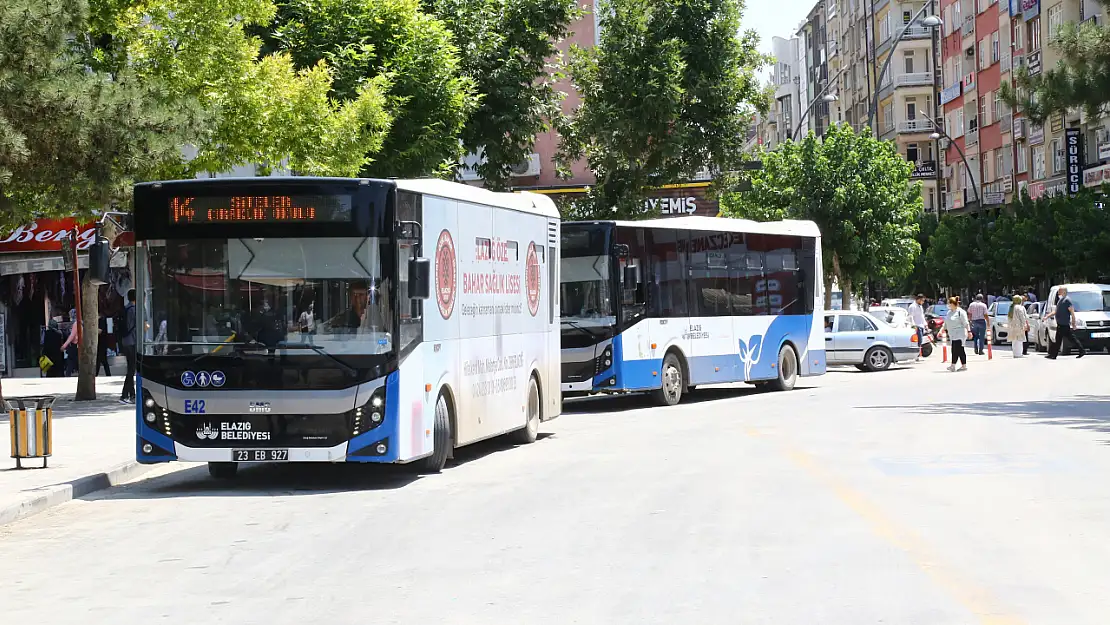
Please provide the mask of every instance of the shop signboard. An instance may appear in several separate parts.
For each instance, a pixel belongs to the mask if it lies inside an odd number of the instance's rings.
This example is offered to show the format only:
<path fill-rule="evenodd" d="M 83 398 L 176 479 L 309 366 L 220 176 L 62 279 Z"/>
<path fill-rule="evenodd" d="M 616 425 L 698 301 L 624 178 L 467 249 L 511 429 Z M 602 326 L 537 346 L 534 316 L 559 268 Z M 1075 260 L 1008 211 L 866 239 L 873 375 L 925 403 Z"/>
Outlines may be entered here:
<path fill-rule="evenodd" d="M 940 101 L 942 105 L 949 103 L 962 95 L 962 88 L 963 82 L 958 81 L 940 92 Z"/>
<path fill-rule="evenodd" d="M 988 192 L 983 194 L 983 205 L 999 205 L 1004 203 L 1005 198 L 1005 194 L 1001 192 Z"/>
<path fill-rule="evenodd" d="M 1080 129 L 1075 127 L 1065 129 L 1065 141 L 1068 195 L 1078 194 L 1082 188 L 1083 161 L 1082 138 Z"/>
<path fill-rule="evenodd" d="M 1028 68 L 1028 72 L 1031 76 L 1040 74 L 1042 69 L 1042 52 L 1039 50 L 1029 54 L 1027 64 Z"/>
<path fill-rule="evenodd" d="M 1110 164 L 1108 164 L 1088 169 L 1083 172 L 1083 186 L 1088 188 L 1101 186 L 1104 183 L 1110 183 Z"/>
<path fill-rule="evenodd" d="M 1028 21 L 1039 15 L 1040 5 L 1040 0 L 1020 0 L 1021 11 L 1025 20 Z"/>
<path fill-rule="evenodd" d="M 1028 187 L 1028 194 L 1031 200 L 1036 200 L 1045 197 L 1052 197 L 1066 193 L 1067 188 L 1066 179 L 1062 176 L 1043 181 L 1031 183 Z"/>
<path fill-rule="evenodd" d="M 72 217 L 63 219 L 41 219 L 0 236 L 0 253 L 51 252 L 60 252 L 62 239 L 67 238 L 78 224 Z M 93 244 L 95 236 L 95 224 L 89 223 L 78 226 L 78 250 L 85 251 Z"/>
<path fill-rule="evenodd" d="M 1100 143 L 1097 147 L 1098 158 L 1100 161 L 1110 159 L 1110 141 L 1105 143 Z"/>
<path fill-rule="evenodd" d="M 1035 125 L 1031 124 L 1028 136 L 1028 145 L 1039 145 L 1044 143 L 1045 136 L 1044 127 L 1039 125 Z"/>
<path fill-rule="evenodd" d="M 936 161 L 923 161 L 914 164 L 914 168 L 911 174 L 911 180 L 931 179 L 937 176 Z"/>

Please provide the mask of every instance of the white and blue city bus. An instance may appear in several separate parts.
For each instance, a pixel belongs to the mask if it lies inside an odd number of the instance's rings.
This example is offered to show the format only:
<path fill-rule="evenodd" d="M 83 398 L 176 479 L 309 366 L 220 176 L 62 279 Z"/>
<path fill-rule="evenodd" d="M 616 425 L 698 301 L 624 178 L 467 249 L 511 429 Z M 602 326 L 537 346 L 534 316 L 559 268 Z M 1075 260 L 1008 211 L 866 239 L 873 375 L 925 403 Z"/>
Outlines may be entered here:
<path fill-rule="evenodd" d="M 439 180 L 384 180 L 272 177 L 143 183 L 135 187 L 136 286 L 141 330 L 138 337 L 137 457 L 140 462 L 203 461 L 216 477 L 231 477 L 240 462 L 316 462 L 420 463 L 425 470 L 439 471 L 456 447 L 506 433 L 525 443 L 535 440 L 540 422 L 559 415 L 558 212 L 548 197 L 525 193 L 497 193 Z"/>
<path fill-rule="evenodd" d="M 664 405 L 678 404 L 685 391 L 696 386 L 744 381 L 780 390 L 792 389 L 798 377 L 824 374 L 826 367 L 822 314 L 823 290 L 820 233 L 815 223 L 803 221 L 757 222 L 743 220 L 692 216 L 628 222 L 618 221 L 563 222 L 561 246 L 562 389 L 564 397 L 591 393 L 652 391 Z"/>

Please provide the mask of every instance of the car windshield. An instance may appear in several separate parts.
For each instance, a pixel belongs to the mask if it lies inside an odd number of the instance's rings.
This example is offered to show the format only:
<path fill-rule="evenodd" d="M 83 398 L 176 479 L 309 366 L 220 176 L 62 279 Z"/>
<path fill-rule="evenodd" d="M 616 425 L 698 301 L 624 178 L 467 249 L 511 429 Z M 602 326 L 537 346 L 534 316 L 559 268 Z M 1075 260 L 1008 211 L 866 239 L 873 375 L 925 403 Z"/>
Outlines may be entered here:
<path fill-rule="evenodd" d="M 143 353 L 156 355 L 228 353 L 257 348 L 281 348 L 323 350 L 332 354 L 384 354 L 393 350 L 393 306 L 390 283 L 383 270 L 389 243 L 385 238 L 270 238 L 262 239 L 184 240 L 152 241 L 143 244 L 139 266 L 144 302 Z"/>
<path fill-rule="evenodd" d="M 948 312 L 947 304 L 933 304 L 932 311 L 934 315 L 942 316 L 946 316 Z"/>
<path fill-rule="evenodd" d="M 1077 291 L 1069 293 L 1068 296 L 1071 300 L 1075 311 L 1110 311 L 1110 291 Z"/>
<path fill-rule="evenodd" d="M 611 260 L 607 252 L 605 230 L 599 227 L 579 228 L 566 228 L 562 229 L 562 242 L 560 266 L 561 274 L 560 312 L 563 321 L 580 326 L 615 326 L 615 302 L 611 287 Z"/>
<path fill-rule="evenodd" d="M 1008 315 L 1012 302 L 1003 302 L 1001 301 L 996 303 L 996 309 L 995 314 L 999 316 Z"/>

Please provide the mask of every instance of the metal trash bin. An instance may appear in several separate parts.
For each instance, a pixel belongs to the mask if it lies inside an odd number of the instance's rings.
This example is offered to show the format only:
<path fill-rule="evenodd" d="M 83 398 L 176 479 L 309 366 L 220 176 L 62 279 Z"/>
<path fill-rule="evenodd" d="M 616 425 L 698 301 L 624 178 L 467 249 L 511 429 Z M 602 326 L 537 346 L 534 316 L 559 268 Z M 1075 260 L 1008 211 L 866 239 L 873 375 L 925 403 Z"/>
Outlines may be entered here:
<path fill-rule="evenodd" d="M 11 444 L 11 457 L 16 459 L 16 469 L 22 469 L 21 460 L 27 458 L 43 458 L 43 468 L 47 468 L 47 459 L 52 453 L 52 406 L 56 397 L 45 396 L 41 397 L 26 397 L 6 399 L 10 418 Z"/>

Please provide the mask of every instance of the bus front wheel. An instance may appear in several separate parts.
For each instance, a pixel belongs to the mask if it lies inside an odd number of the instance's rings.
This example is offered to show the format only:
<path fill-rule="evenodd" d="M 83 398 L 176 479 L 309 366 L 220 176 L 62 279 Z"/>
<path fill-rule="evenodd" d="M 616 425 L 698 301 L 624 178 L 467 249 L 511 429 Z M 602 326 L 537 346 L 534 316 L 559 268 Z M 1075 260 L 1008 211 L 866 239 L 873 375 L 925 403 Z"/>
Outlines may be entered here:
<path fill-rule="evenodd" d="M 784 345 L 780 350 L 778 358 L 778 377 L 770 382 L 769 386 L 772 390 L 779 391 L 788 391 L 793 389 L 797 380 L 798 370 L 798 366 L 797 357 L 793 349 L 788 345 Z"/>
<path fill-rule="evenodd" d="M 232 479 L 237 475 L 238 463 L 234 462 L 208 462 L 208 469 L 211 477 L 218 479 Z"/>
<path fill-rule="evenodd" d="M 420 467 L 424 472 L 433 473 L 440 473 L 445 465 L 451 450 L 452 440 L 450 410 L 445 396 L 441 393 L 438 398 L 435 407 L 435 413 L 433 431 L 433 453 L 421 461 Z"/>
<path fill-rule="evenodd" d="M 656 400 L 663 405 L 672 406 L 676 405 L 680 402 L 685 389 L 685 380 L 682 366 L 677 356 L 673 353 L 669 353 L 664 357 L 661 373 L 661 388 L 654 392 Z"/>

